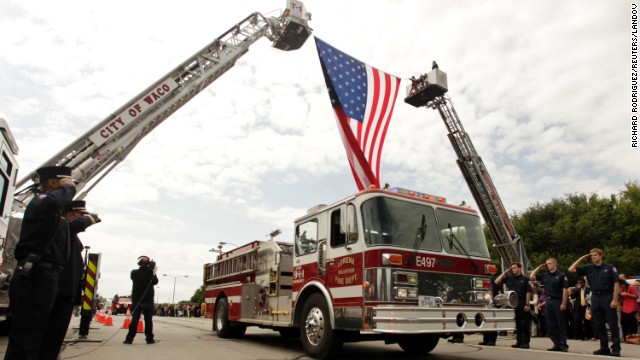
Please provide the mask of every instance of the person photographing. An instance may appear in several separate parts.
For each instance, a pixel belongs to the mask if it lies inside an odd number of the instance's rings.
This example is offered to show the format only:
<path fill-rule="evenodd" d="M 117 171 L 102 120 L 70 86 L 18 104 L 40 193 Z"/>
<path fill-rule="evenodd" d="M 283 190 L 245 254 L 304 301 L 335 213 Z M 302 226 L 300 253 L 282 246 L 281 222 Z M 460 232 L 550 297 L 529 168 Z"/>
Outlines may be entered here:
<path fill-rule="evenodd" d="M 141 314 L 144 315 L 145 337 L 147 344 L 153 344 L 157 342 L 154 339 L 152 318 L 154 311 L 154 285 L 158 284 L 158 279 L 156 275 L 157 268 L 156 263 L 147 256 L 140 256 L 138 259 L 139 268 L 131 271 L 132 289 L 132 303 L 134 307 L 131 322 L 128 333 L 123 343 L 131 345 L 137 332 L 137 328 Z"/>

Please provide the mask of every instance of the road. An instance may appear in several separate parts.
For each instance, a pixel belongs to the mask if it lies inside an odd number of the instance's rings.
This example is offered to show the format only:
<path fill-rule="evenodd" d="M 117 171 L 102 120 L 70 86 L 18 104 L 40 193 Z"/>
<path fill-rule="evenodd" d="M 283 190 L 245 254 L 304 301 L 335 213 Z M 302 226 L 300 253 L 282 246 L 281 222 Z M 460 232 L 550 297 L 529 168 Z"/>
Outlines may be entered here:
<path fill-rule="evenodd" d="M 97 322 L 92 323 L 88 341 L 79 341 L 76 333 L 80 318 L 73 317 L 61 359 L 113 360 L 118 359 L 198 359 L 253 360 L 310 359 L 305 354 L 298 339 L 284 339 L 277 332 L 253 327 L 248 328 L 245 338 L 234 340 L 219 339 L 211 330 L 211 320 L 198 318 L 168 318 L 154 317 L 154 332 L 159 344 L 147 345 L 144 340 L 144 334 L 138 334 L 131 346 L 122 343 L 127 331 L 121 328 L 125 317 L 121 315 L 113 318 L 113 326 L 105 326 Z M 570 353 L 552 353 L 545 350 L 551 346 L 551 341 L 547 338 L 533 338 L 529 350 L 514 350 L 509 346 L 515 342 L 512 336 L 500 337 L 495 348 L 475 345 L 481 340 L 481 335 L 466 335 L 464 344 L 449 344 L 443 339 L 428 357 L 409 357 L 396 345 L 386 345 L 381 341 L 354 343 L 345 344 L 340 354 L 336 359 L 351 360 L 402 359 L 407 360 L 420 359 L 439 360 L 470 359 L 513 360 L 516 356 L 518 360 L 558 359 L 567 360 L 590 358 L 613 359 L 608 357 L 590 355 L 592 351 L 598 348 L 597 342 L 569 340 Z M 622 357 L 628 359 L 640 359 L 640 345 L 631 345 L 623 344 Z M 3 336 L 0 340 L 0 356 L 3 356 L 8 339 Z"/>

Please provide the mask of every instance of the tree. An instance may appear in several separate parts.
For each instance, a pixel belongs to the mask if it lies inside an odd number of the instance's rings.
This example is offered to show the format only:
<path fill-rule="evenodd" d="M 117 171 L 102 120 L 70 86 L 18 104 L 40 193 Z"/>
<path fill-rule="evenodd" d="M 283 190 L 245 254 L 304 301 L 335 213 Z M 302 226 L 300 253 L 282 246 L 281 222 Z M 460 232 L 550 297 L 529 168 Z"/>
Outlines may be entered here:
<path fill-rule="evenodd" d="M 524 240 L 525 249 L 533 266 L 543 263 L 549 256 L 558 259 L 559 269 L 565 270 L 580 256 L 589 252 L 590 248 L 599 247 L 605 252 L 605 261 L 616 265 L 620 271 L 632 275 L 640 275 L 640 202 L 640 184 L 636 181 L 625 183 L 625 188 L 617 195 L 605 197 L 594 194 L 568 194 L 563 198 L 555 198 L 546 203 L 535 203 L 523 212 L 512 214 L 512 221 L 519 234 Z M 490 244 L 493 240 L 488 236 Z M 492 258 L 496 255 L 492 251 Z"/>
<path fill-rule="evenodd" d="M 194 303 L 199 303 L 197 304 L 204 302 L 204 295 L 206 286 L 204 283 L 202 286 L 195 291 L 193 296 L 191 298 L 191 302 Z"/>

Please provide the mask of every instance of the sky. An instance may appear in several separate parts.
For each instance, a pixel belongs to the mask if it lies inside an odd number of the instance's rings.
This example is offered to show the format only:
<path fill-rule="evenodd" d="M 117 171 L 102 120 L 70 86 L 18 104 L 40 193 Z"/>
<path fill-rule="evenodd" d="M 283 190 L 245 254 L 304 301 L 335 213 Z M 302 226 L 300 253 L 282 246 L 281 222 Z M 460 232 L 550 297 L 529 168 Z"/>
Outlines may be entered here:
<path fill-rule="evenodd" d="M 639 179 L 638 150 L 630 147 L 630 27 L 631 7 L 628 1 L 505 1 L 351 0 L 345 1 L 309 0 L 304 3 L 312 18 L 313 34 L 355 58 L 401 78 L 403 89 L 411 76 L 430 71 L 433 59 L 448 74 L 449 94 L 464 127 L 483 160 L 509 213 L 525 211 L 529 206 L 573 193 L 616 194 L 627 182 Z M 270 231 L 282 229 L 277 241 L 293 241 L 293 221 L 315 205 L 332 203 L 357 192 L 344 152 L 312 38 L 297 52 L 275 50 L 266 38 L 257 41 L 235 66 L 144 138 L 131 154 L 86 196 L 87 206 L 104 220 L 79 236 L 92 252 L 101 252 L 101 274 L 97 292 L 106 298 L 131 292 L 130 274 L 140 255 L 148 255 L 158 263 L 157 301 L 168 302 L 175 301 L 189 299 L 202 283 L 202 264 L 213 261 L 221 241 L 225 251 L 254 240 L 267 240 Z M 64 2 L 4 0 L 0 4 L 0 116 L 7 120 L 20 148 L 18 158 L 23 176 L 35 169 L 168 72 L 253 12 L 277 17 L 285 6 L 285 0 L 196 1 L 126 1 L 92 2 L 73 0 Z M 407 105 L 399 94 L 381 160 L 380 182 L 446 197 L 449 202 L 475 204 L 461 174 L 443 122 L 436 111 Z"/>

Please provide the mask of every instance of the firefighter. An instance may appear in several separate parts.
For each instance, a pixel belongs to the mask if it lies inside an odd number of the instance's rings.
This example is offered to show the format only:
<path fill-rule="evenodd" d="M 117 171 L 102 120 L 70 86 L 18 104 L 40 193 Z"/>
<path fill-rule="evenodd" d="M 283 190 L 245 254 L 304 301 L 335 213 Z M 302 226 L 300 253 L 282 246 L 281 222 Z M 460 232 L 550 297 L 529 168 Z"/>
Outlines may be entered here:
<path fill-rule="evenodd" d="M 71 167 L 44 167 L 37 170 L 40 186 L 43 192 L 36 195 L 25 209 L 20 235 L 20 240 L 16 246 L 14 254 L 18 264 L 10 283 L 10 302 L 13 316 L 9 334 L 9 343 L 6 350 L 5 359 L 36 359 L 41 355 L 45 325 L 47 325 L 58 290 L 58 281 L 69 253 L 68 238 L 69 233 L 66 220 L 62 217 L 65 206 L 71 203 L 76 192 L 75 186 L 71 176 Z"/>
<path fill-rule="evenodd" d="M 511 345 L 514 348 L 530 349 L 530 329 L 531 325 L 530 312 L 530 306 L 531 290 L 529 278 L 522 273 L 522 267 L 521 263 L 515 262 L 510 267 L 495 280 L 495 284 L 501 286 L 504 282 L 509 290 L 515 291 L 518 297 L 518 305 L 515 310 L 516 333 L 517 337 L 516 344 Z M 512 276 L 505 278 L 509 272 Z"/>
<path fill-rule="evenodd" d="M 152 318 L 154 311 L 154 285 L 158 284 L 158 279 L 156 275 L 157 267 L 155 263 L 147 256 L 139 256 L 138 261 L 139 268 L 131 271 L 131 279 L 133 283 L 131 296 L 133 309 L 131 322 L 128 333 L 123 343 L 131 345 L 136 334 L 139 320 L 142 312 L 144 315 L 145 335 L 147 344 L 153 344 L 157 342 L 154 339 Z"/>
<path fill-rule="evenodd" d="M 87 212 L 85 201 L 78 200 L 73 202 L 65 208 L 65 217 L 68 223 L 70 235 L 70 255 L 64 265 L 64 270 L 61 275 L 59 288 L 45 332 L 41 359 L 57 359 L 62 344 L 66 335 L 74 305 L 81 305 L 82 295 L 81 282 L 83 276 L 84 264 L 82 254 L 84 247 L 77 234 L 84 231 L 90 226 L 102 221 L 97 215 Z"/>
<path fill-rule="evenodd" d="M 598 248 L 592 248 L 588 254 L 584 255 L 577 260 L 569 267 L 568 271 L 578 273 L 578 275 L 587 277 L 587 281 L 591 289 L 591 311 L 595 327 L 596 334 L 600 341 L 600 348 L 592 353 L 595 355 L 610 355 L 616 357 L 621 357 L 620 334 L 618 324 L 618 318 L 616 309 L 618 305 L 618 297 L 620 288 L 618 271 L 615 266 L 603 262 L 603 251 Z M 611 350 L 609 349 L 607 331 L 605 323 L 608 323 L 611 332 L 612 342 Z M 578 267 L 579 264 L 589 258 L 591 258 L 593 264 Z"/>
<path fill-rule="evenodd" d="M 557 260 L 554 258 L 548 258 L 545 263 L 540 265 L 531 273 L 531 277 L 542 282 L 547 299 L 546 303 L 547 321 L 549 332 L 549 336 L 554 344 L 552 348 L 546 350 L 550 351 L 568 352 L 566 321 L 565 312 L 567 307 L 568 299 L 568 280 L 565 274 L 557 269 Z M 537 273 L 545 266 L 549 272 L 539 274 Z"/>

